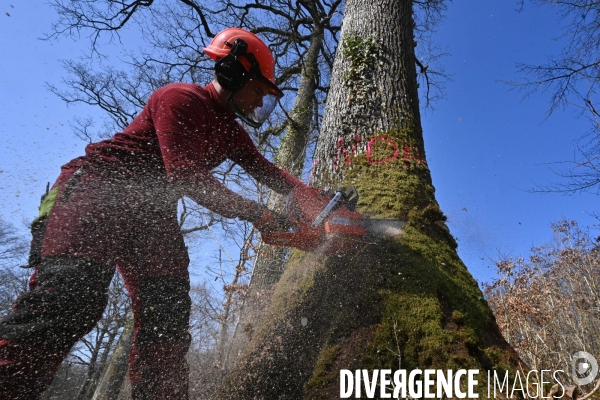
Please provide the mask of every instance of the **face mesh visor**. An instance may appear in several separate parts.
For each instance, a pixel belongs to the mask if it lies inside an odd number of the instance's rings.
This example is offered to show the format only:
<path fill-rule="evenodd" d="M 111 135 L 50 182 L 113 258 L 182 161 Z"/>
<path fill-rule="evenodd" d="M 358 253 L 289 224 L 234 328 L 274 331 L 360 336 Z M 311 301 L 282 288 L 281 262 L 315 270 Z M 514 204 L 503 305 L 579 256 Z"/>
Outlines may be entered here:
<path fill-rule="evenodd" d="M 262 106 L 258 107 L 255 109 L 245 117 L 248 123 L 253 126 L 257 125 L 259 126 L 263 124 L 269 117 L 276 106 L 278 101 L 279 97 L 269 93 L 262 98 Z"/>

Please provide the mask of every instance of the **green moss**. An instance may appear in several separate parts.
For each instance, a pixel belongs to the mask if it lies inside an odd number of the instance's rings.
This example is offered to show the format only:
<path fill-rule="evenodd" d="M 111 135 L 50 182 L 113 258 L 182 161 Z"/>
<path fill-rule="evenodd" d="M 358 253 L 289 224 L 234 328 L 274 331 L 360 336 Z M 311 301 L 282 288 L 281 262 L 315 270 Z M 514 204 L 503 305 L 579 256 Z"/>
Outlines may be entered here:
<path fill-rule="evenodd" d="M 346 71 L 342 77 L 343 83 L 347 90 L 347 99 L 348 106 L 341 117 L 340 131 L 343 135 L 348 136 L 369 132 L 374 114 L 380 114 L 385 111 L 381 106 L 381 95 L 373 75 L 377 73 L 378 67 L 382 61 L 382 47 L 375 36 L 363 37 L 346 36 L 342 40 L 340 48 Z"/>
<path fill-rule="evenodd" d="M 331 368 L 339 354 L 340 347 L 339 345 L 333 346 L 326 344 L 321 351 L 315 366 L 313 374 L 307 383 L 305 390 L 309 395 L 305 398 L 313 400 L 327 400 L 331 397 L 323 390 L 326 386 L 339 378 L 339 372 Z"/>
<path fill-rule="evenodd" d="M 464 322 L 464 317 L 465 317 L 463 313 L 457 310 L 454 310 L 452 313 L 452 319 L 458 324 L 463 324 Z"/>
<path fill-rule="evenodd" d="M 507 354 L 504 350 L 496 346 L 493 346 L 488 348 L 484 349 L 486 356 L 490 359 L 494 366 L 494 368 L 499 376 L 508 373 L 511 378 L 515 376 L 516 370 L 511 363 L 510 359 L 508 359 Z"/>
<path fill-rule="evenodd" d="M 509 377 L 508 380 L 512 384 L 514 381 L 517 369 L 513 366 L 507 356 L 507 352 L 497 347 L 491 347 L 484 350 L 486 354 L 493 363 L 495 372 L 497 376 L 502 380 L 507 373 Z M 494 372 L 492 372 L 490 386 L 491 384 L 493 388 L 494 380 Z M 486 381 L 487 383 L 487 376 Z"/>
<path fill-rule="evenodd" d="M 452 247 L 434 239 L 413 228 L 409 228 L 406 235 L 396 244 L 387 246 L 382 255 L 390 262 L 386 266 L 390 271 L 387 287 L 380 291 L 383 304 L 383 318 L 374 342 L 375 354 L 373 368 L 397 368 L 400 361 L 403 368 L 435 368 L 448 369 L 454 367 L 468 368 L 479 365 L 479 347 L 483 344 L 481 338 L 491 318 L 490 310 L 478 298 L 481 293 L 459 259 L 453 255 Z M 399 360 L 398 353 L 402 354 Z M 401 349 L 392 351 L 388 349 Z"/>
<path fill-rule="evenodd" d="M 314 285 L 314 274 L 319 270 L 323 268 L 323 263 L 310 254 L 295 249 L 291 251 L 288 261 L 288 265 L 304 265 L 306 268 L 287 268 L 275 290 L 271 307 L 271 315 L 276 318 L 280 316 L 300 302 L 307 292 Z"/>
<path fill-rule="evenodd" d="M 426 298 L 409 293 L 394 293 L 390 292 L 386 294 L 385 305 L 385 312 L 383 322 L 378 331 L 374 343 L 374 349 L 377 356 L 373 358 L 374 364 L 369 368 L 376 368 L 376 365 L 382 365 L 410 370 L 425 365 L 424 360 L 429 364 L 435 357 L 434 353 L 437 349 L 445 347 L 447 339 L 443 332 L 442 324 L 443 314 L 436 299 L 432 298 Z"/>
<path fill-rule="evenodd" d="M 369 77 L 373 73 L 374 67 L 378 60 L 381 47 L 374 37 L 360 38 L 350 36 L 343 39 L 341 48 L 343 57 L 347 64 L 347 68 L 343 78 L 346 83 L 351 86 L 351 94 L 361 89 L 366 90 L 368 86 L 372 86 Z"/>

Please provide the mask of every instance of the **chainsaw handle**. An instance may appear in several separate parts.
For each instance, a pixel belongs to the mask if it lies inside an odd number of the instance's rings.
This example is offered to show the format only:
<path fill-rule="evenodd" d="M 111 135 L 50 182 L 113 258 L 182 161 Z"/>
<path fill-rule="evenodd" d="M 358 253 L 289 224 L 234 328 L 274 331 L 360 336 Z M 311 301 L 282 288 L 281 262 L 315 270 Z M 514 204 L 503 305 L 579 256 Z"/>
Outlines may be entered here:
<path fill-rule="evenodd" d="M 330 214 L 337 205 L 343 195 L 342 191 L 338 191 L 335 195 L 326 206 L 319 214 L 312 223 L 311 226 L 312 229 L 316 229 L 319 226 L 328 218 Z"/>

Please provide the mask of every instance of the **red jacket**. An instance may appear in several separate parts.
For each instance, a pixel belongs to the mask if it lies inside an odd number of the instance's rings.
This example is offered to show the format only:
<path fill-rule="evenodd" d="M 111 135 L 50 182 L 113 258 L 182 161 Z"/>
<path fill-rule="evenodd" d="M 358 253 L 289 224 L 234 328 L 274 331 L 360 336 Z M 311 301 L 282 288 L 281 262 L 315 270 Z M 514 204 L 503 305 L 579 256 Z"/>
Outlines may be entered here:
<path fill-rule="evenodd" d="M 203 87 L 196 84 L 174 83 L 158 89 L 152 94 L 143 110 L 124 131 L 107 140 L 86 146 L 86 155 L 71 161 L 64 168 L 84 166 L 106 167 L 134 176 L 152 179 L 165 179 L 182 188 L 184 194 L 200 204 L 225 217 L 238 217 L 250 220 L 256 214 L 257 204 L 233 192 L 213 177 L 210 171 L 227 159 L 234 161 L 261 183 L 282 194 L 287 194 L 292 188 L 305 185 L 296 178 L 275 166 L 259 153 L 249 135 L 235 119 L 235 115 L 222 106 L 212 83 Z"/>

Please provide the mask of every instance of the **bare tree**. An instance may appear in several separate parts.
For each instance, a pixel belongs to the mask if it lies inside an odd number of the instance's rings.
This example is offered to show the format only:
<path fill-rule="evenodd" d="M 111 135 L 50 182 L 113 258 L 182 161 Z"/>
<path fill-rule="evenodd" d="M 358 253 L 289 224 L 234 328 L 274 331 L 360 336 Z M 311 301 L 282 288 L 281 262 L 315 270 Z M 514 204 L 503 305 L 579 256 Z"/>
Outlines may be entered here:
<path fill-rule="evenodd" d="M 127 378 L 128 364 L 128 355 L 130 350 L 134 329 L 133 319 L 129 318 L 118 340 L 111 358 L 98 382 L 91 400 L 118 400 L 123 392 L 130 393 L 130 385 Z"/>
<path fill-rule="evenodd" d="M 14 226 L 0 217 L 0 315 L 7 314 L 12 308 L 13 301 L 19 294 L 27 289 L 28 279 L 31 271 L 18 267 L 26 263 L 27 245 L 25 238 L 21 237 Z"/>
<path fill-rule="evenodd" d="M 131 309 L 130 300 L 124 287 L 124 283 L 120 275 L 116 274 L 109 289 L 109 302 L 102 318 L 94 329 L 80 341 L 75 350 L 72 350 L 69 359 L 75 362 L 79 362 L 86 366 L 86 373 L 84 382 L 80 388 L 78 396 L 78 400 L 87 400 L 91 398 L 94 392 L 96 386 L 108 362 L 114 351 L 118 339 L 123 331 L 131 313 Z"/>
<path fill-rule="evenodd" d="M 485 286 L 486 297 L 495 315 L 503 335 L 529 367 L 536 370 L 563 370 L 562 381 L 577 385 L 572 376 L 572 357 L 575 352 L 584 351 L 594 355 L 600 354 L 600 336 L 597 328 L 600 323 L 600 250 L 597 239 L 592 238 L 573 221 L 562 220 L 552 226 L 554 237 L 553 242 L 545 246 L 533 248 L 528 258 L 514 258 L 497 261 L 498 277 Z M 593 388 L 594 382 L 584 386 L 587 391 Z"/>
<path fill-rule="evenodd" d="M 285 169 L 300 179 L 305 168 L 306 159 L 314 145 L 319 123 L 319 102 L 317 92 L 319 84 L 319 55 L 324 50 L 325 40 L 324 18 L 330 26 L 331 15 L 324 17 L 320 14 L 319 3 L 314 1 L 301 4 L 310 11 L 310 15 L 314 16 L 311 26 L 309 45 L 305 56 L 302 61 L 298 91 L 285 125 L 287 129 L 280 143 L 275 160 L 276 165 Z M 257 245 L 258 251 L 252 272 L 252 277 L 250 281 L 250 293 L 243 301 L 234 330 L 234 335 L 243 333 L 245 339 L 250 338 L 252 333 L 261 323 L 261 318 L 265 313 L 272 294 L 272 286 L 279 280 L 284 269 L 289 249 L 277 246 L 271 246 L 260 241 Z M 272 190 L 268 197 L 267 204 L 270 209 L 285 213 L 285 198 Z M 236 349 L 229 348 L 234 352 L 244 345 L 245 341 L 239 335 L 236 339 Z M 335 10 L 336 6 L 331 8 Z"/>
<path fill-rule="evenodd" d="M 548 62 L 540 65 L 520 64 L 517 69 L 527 78 L 521 82 L 510 82 L 514 86 L 524 90 L 527 96 L 535 92 L 540 91 L 550 94 L 548 116 L 558 109 L 575 108 L 590 121 L 591 131 L 582 137 L 583 144 L 576 149 L 574 158 L 557 164 L 561 167 L 567 167 L 566 173 L 560 170 L 556 173 L 565 179 L 556 184 L 539 186 L 539 191 L 555 191 L 569 194 L 586 191 L 600 194 L 600 115 L 598 111 L 598 98 L 600 86 L 600 59 L 598 52 L 600 45 L 600 32 L 597 28 L 600 24 L 600 5 L 597 1 L 579 0 L 532 0 L 533 3 L 550 6 L 556 11 L 562 23 L 563 31 L 560 38 L 564 40 L 564 46 L 557 56 L 549 56 Z M 526 0 L 520 0 L 521 8 Z"/>

